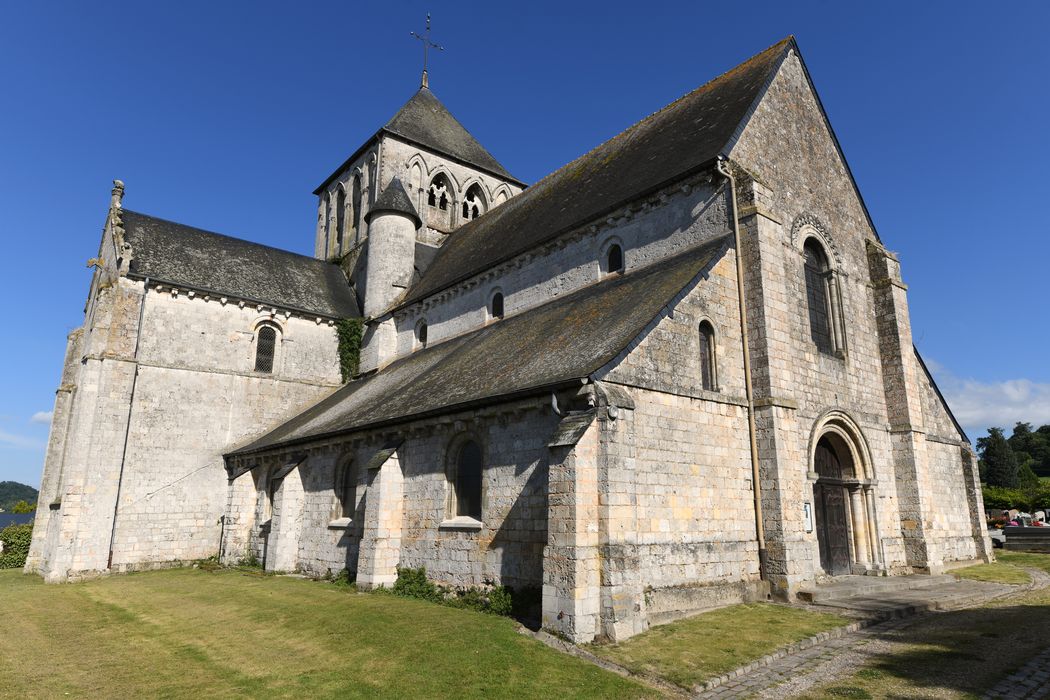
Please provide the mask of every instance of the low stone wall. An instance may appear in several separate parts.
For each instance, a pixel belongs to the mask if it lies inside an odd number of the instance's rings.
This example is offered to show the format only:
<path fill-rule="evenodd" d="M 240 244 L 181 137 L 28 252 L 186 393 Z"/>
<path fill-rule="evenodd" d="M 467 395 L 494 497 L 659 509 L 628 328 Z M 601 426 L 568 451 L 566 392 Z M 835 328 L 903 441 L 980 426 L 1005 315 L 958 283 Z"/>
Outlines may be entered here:
<path fill-rule="evenodd" d="M 707 585 L 683 586 L 647 590 L 645 594 L 649 625 L 664 624 L 702 611 L 736 604 L 768 600 L 771 594 L 769 582 L 760 580 L 739 581 Z"/>

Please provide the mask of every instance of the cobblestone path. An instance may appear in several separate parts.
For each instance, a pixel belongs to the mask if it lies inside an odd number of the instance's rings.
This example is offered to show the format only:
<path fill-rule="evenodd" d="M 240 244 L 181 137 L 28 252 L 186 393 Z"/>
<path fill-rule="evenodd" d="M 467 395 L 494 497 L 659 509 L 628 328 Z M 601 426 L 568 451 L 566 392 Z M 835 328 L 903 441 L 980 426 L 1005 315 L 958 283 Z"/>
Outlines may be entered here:
<path fill-rule="evenodd" d="M 1050 697 L 1050 647 L 1030 661 L 1019 670 L 1001 681 L 982 697 L 988 700 L 1040 700 Z"/>
<path fill-rule="evenodd" d="M 795 697 L 811 689 L 850 675 L 872 658 L 892 652 L 897 645 L 907 642 L 907 628 L 921 624 L 929 617 L 921 615 L 875 625 L 840 638 L 830 640 L 772 662 L 750 673 L 730 680 L 717 687 L 693 694 L 698 700 L 740 698 L 760 698 L 772 700 Z M 1037 700 L 1050 699 L 1050 647 L 1022 668 L 1002 680 L 983 697 L 992 700 Z M 1027 569 L 1033 579 L 1026 591 L 1050 586 L 1050 575 L 1038 570 Z"/>

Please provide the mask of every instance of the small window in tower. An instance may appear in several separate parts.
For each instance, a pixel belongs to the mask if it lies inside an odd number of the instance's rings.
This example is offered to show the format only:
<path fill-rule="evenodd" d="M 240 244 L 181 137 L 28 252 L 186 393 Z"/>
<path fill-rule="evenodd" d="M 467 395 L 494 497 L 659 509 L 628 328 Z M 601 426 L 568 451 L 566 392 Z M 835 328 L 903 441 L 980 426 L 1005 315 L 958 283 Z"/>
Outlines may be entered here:
<path fill-rule="evenodd" d="M 438 230 L 448 230 L 452 223 L 452 214 L 455 210 L 454 203 L 451 196 L 454 191 L 449 179 L 445 174 L 439 172 L 431 181 L 427 189 L 427 201 L 428 205 L 427 220 L 427 225 Z"/>
<path fill-rule="evenodd" d="M 607 255 L 607 272 L 611 274 L 614 273 L 622 273 L 624 270 L 624 261 L 622 247 L 618 244 L 614 244 L 609 247 Z"/>
<path fill-rule="evenodd" d="M 277 333 L 274 327 L 269 325 L 261 325 L 257 332 L 256 344 L 255 371 L 260 372 L 269 373 L 273 372 Z"/>
<path fill-rule="evenodd" d="M 342 253 L 345 243 L 345 224 L 346 196 L 344 188 L 340 187 L 337 194 L 336 211 L 337 249 L 337 253 Z"/>
<path fill-rule="evenodd" d="M 478 183 L 475 183 L 467 189 L 464 199 L 462 212 L 464 221 L 476 219 L 484 210 L 484 196 L 482 188 Z"/>
<path fill-rule="evenodd" d="M 490 316 L 494 319 L 502 319 L 504 316 L 504 298 L 502 293 L 497 291 L 492 297 L 490 307 Z"/>

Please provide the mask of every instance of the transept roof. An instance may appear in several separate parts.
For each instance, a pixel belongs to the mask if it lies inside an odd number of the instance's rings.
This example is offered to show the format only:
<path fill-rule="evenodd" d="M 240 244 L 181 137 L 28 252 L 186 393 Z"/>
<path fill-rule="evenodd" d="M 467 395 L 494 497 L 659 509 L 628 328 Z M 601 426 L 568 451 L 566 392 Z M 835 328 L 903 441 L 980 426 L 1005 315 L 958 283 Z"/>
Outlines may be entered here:
<path fill-rule="evenodd" d="M 309 257 L 123 209 L 121 215 L 125 240 L 132 246 L 133 254 L 129 270 L 129 276 L 196 290 L 229 296 L 336 319 L 361 317 L 355 297 L 344 275 L 337 265 Z"/>

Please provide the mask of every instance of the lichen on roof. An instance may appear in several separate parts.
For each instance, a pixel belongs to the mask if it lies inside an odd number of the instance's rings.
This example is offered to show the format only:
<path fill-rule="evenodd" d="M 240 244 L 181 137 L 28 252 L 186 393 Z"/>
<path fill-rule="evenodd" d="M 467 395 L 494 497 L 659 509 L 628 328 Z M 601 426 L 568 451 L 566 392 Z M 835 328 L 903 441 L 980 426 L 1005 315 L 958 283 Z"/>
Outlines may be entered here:
<path fill-rule="evenodd" d="M 123 209 L 122 219 L 126 242 L 131 245 L 133 254 L 128 275 L 171 285 L 258 302 L 335 319 L 361 317 L 353 293 L 345 277 L 337 265 L 298 254 Z"/>
<path fill-rule="evenodd" d="M 603 216 L 625 204 L 710 165 L 725 148 L 794 41 L 789 37 L 663 108 L 550 175 L 507 202 L 455 230 L 420 281 L 408 290 L 399 307 L 416 302 Z"/>

